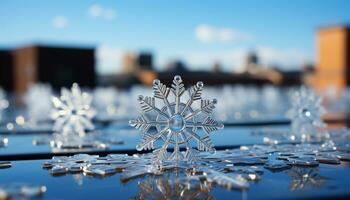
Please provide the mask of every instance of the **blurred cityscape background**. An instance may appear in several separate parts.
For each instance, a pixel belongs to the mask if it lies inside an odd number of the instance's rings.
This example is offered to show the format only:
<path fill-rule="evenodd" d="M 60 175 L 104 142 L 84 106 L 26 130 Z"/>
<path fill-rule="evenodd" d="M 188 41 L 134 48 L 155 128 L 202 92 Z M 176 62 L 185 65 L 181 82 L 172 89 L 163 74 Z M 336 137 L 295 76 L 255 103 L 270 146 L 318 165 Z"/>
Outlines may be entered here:
<path fill-rule="evenodd" d="M 263 1 L 254 0 L 242 1 L 178 1 L 174 2 L 158 1 L 34 1 L 5 0 L 0 2 L 0 87 L 11 93 L 24 94 L 32 83 L 48 83 L 55 89 L 70 87 L 72 83 L 76 82 L 85 87 L 114 86 L 127 89 L 135 85 L 150 85 L 155 77 L 169 85 L 175 73 L 181 75 L 187 84 L 192 84 L 200 80 L 207 85 L 222 85 L 243 84 L 259 86 L 272 85 L 284 87 L 305 84 L 314 88 L 321 93 L 329 92 L 338 97 L 350 83 L 350 30 L 347 24 L 350 20 L 350 2 L 345 0 L 323 1 L 279 1 L 275 0 Z"/>

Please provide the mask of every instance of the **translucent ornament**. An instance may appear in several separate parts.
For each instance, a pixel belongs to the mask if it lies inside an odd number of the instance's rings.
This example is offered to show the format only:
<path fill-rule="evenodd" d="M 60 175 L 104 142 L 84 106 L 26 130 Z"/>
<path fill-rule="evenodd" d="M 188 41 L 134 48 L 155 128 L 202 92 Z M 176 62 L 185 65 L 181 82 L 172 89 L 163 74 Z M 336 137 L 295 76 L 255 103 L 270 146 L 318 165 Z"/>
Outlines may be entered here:
<path fill-rule="evenodd" d="M 181 100 L 186 92 L 184 85 L 180 76 L 175 76 L 171 88 L 169 88 L 158 80 L 154 80 L 153 85 L 154 97 L 147 97 L 139 96 L 138 100 L 141 106 L 142 112 L 141 116 L 136 119 L 129 121 L 130 125 L 142 131 L 142 141 L 136 146 L 137 150 L 143 150 L 154 149 L 154 143 L 160 139 L 164 142 L 160 148 L 153 151 L 154 159 L 154 163 L 161 163 L 166 160 L 170 160 L 174 161 L 185 160 L 191 162 L 196 160 L 198 152 L 197 150 L 192 148 L 191 141 L 195 141 L 199 151 L 203 151 L 216 152 L 209 137 L 210 133 L 223 128 L 223 124 L 216 122 L 211 116 L 217 102 L 216 99 L 210 100 L 203 100 L 201 97 L 202 93 L 203 83 L 199 82 L 188 90 L 189 97 L 184 104 Z M 167 149 L 171 145 L 175 148 L 169 157 Z M 156 105 L 156 99 L 160 99 L 163 105 L 161 108 Z M 200 108 L 194 108 L 194 102 L 200 101 Z M 203 136 L 199 135 L 198 127 L 203 129 Z M 185 152 L 180 152 L 180 145 L 186 148 Z M 173 97 L 173 101 L 169 102 L 169 96 L 171 93 Z"/>
<path fill-rule="evenodd" d="M 326 125 L 321 118 L 321 116 L 325 111 L 322 105 L 322 99 L 309 89 L 305 87 L 301 87 L 301 88 L 291 94 L 291 107 L 287 114 L 287 115 L 291 120 L 291 128 L 292 134 L 300 137 L 301 138 L 306 139 L 313 135 L 323 132 L 326 127 Z"/>
<path fill-rule="evenodd" d="M 64 135 L 75 134 L 73 135 L 84 136 L 86 133 L 86 131 L 93 130 L 94 126 L 91 121 L 95 114 L 95 110 L 91 107 L 92 97 L 88 93 L 82 92 L 80 88 L 76 82 L 72 86 L 71 90 L 65 89 L 67 88 L 62 88 L 60 98 L 54 97 L 53 96 L 52 100 L 54 107 L 51 113 L 51 117 L 55 120 L 53 130 Z"/>

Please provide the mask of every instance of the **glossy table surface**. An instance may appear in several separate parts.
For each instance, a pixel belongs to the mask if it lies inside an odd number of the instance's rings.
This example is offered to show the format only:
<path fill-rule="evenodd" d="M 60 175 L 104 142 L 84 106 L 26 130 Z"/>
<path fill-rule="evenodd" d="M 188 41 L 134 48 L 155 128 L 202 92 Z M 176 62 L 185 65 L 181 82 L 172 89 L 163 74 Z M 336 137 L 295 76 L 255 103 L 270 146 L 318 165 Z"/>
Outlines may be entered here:
<path fill-rule="evenodd" d="M 15 183 L 23 183 L 35 185 L 45 185 L 48 191 L 40 198 L 45 199 L 128 199 L 136 197 L 141 191 L 140 183 L 146 182 L 158 182 L 162 177 L 149 176 L 137 178 L 125 183 L 120 180 L 120 174 L 116 174 L 102 178 L 86 176 L 82 174 L 69 174 L 62 176 L 52 176 L 48 171 L 43 169 L 42 165 L 47 159 L 36 160 L 35 155 L 32 160 L 30 157 L 36 154 L 43 154 L 51 156 L 56 155 L 52 151 L 49 145 L 32 146 L 33 138 L 45 136 L 45 134 L 32 134 L 7 134 L 6 136 L 9 140 L 8 146 L 4 148 L 0 148 L 0 156 L 9 157 L 19 155 L 26 155 L 26 160 L 16 160 L 12 161 L 12 167 L 4 169 L 0 169 L 0 185 Z M 336 165 L 320 164 L 320 166 L 315 168 L 294 168 L 281 172 L 273 172 L 265 169 L 260 181 L 250 183 L 250 187 L 247 191 L 235 190 L 229 190 L 216 186 L 207 194 L 204 199 L 239 199 L 310 199 L 350 197 L 350 180 L 350 162 L 341 162 L 341 165 Z M 251 134 L 255 130 L 262 130 L 264 129 L 286 131 L 290 127 L 286 125 L 278 126 L 247 126 L 243 127 L 237 126 L 234 127 L 230 126 L 211 135 L 211 139 L 217 148 L 234 148 L 242 145 L 263 144 L 263 136 Z M 126 126 L 114 125 L 98 130 L 106 134 L 114 135 L 124 141 L 124 144 L 118 145 L 111 145 L 108 150 L 104 150 L 94 151 L 93 153 L 102 155 L 103 154 L 123 152 L 130 150 L 135 150 L 135 146 L 140 139 L 140 134 Z M 302 182 L 304 174 L 308 174 L 314 178 L 307 182 Z M 158 188 L 154 188 L 154 193 L 159 194 Z M 300 172 L 301 177 L 294 177 Z M 88 154 L 89 151 L 82 151 Z"/>
<path fill-rule="evenodd" d="M 11 168 L 0 170 L 0 184 L 16 182 L 38 185 L 46 185 L 47 191 L 43 196 L 44 199 L 128 199 L 137 195 L 140 191 L 138 184 L 148 179 L 148 181 L 157 181 L 157 177 L 150 176 L 133 180 L 126 183 L 121 182 L 119 173 L 102 179 L 86 176 L 79 174 L 71 174 L 55 177 L 41 167 L 45 160 L 36 160 L 34 161 L 14 161 Z M 343 163 L 340 165 L 331 165 L 321 164 L 319 168 L 311 169 L 310 173 L 312 173 L 316 181 L 324 180 L 324 184 L 320 186 L 316 183 L 309 182 L 305 183 L 298 182 L 300 177 L 293 177 L 289 171 L 274 173 L 268 170 L 264 170 L 261 181 L 250 184 L 250 188 L 246 191 L 234 190 L 229 191 L 220 187 L 215 187 L 210 191 L 209 195 L 216 199 L 284 199 L 307 198 L 314 198 L 312 199 L 343 197 L 350 196 L 349 184 L 350 170 L 349 163 Z M 292 190 L 294 184 L 299 183 L 299 186 L 296 190 Z"/>

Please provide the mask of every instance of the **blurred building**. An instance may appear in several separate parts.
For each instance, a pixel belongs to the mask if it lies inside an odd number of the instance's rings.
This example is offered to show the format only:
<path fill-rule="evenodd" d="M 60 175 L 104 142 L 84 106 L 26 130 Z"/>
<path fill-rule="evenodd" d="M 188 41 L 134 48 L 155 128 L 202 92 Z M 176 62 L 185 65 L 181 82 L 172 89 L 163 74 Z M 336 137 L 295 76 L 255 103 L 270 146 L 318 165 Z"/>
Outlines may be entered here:
<path fill-rule="evenodd" d="M 258 68 L 259 68 L 258 62 L 259 60 L 257 54 L 254 52 L 249 52 L 246 57 L 245 63 L 245 67 L 246 71 L 254 71 Z"/>
<path fill-rule="evenodd" d="M 59 89 L 62 87 L 70 87 L 74 81 L 84 87 L 94 87 L 96 81 L 94 48 L 66 47 L 52 46 L 35 45 L 8 50 L 0 50 L 0 86 L 9 91 L 14 91 L 18 94 L 23 94 L 27 89 L 29 85 L 39 82 L 51 84 L 54 89 Z"/>
<path fill-rule="evenodd" d="M 153 70 L 153 57 L 151 53 L 146 52 L 142 52 L 138 54 L 129 53 L 125 53 L 122 58 L 122 73 L 125 74 L 130 74 L 135 73 L 141 70 Z"/>
<path fill-rule="evenodd" d="M 215 61 L 212 65 L 211 70 L 213 73 L 217 73 L 221 72 L 221 65 L 219 61 Z"/>
<path fill-rule="evenodd" d="M 122 58 L 122 73 L 126 74 L 130 74 L 136 71 L 137 69 L 138 64 L 137 63 L 137 59 L 136 55 L 135 55 L 131 53 L 125 53 Z"/>
<path fill-rule="evenodd" d="M 150 72 L 154 71 L 153 57 L 152 53 L 148 52 L 142 52 L 138 53 L 125 53 L 122 58 L 122 72 L 119 74 L 108 75 L 98 76 L 98 84 L 101 86 L 108 86 L 112 85 L 121 88 L 128 88 L 136 84 L 142 84 L 142 82 L 154 81 L 152 80 L 148 80 L 155 77 Z"/>
<path fill-rule="evenodd" d="M 138 55 L 137 62 L 138 66 L 140 70 L 153 70 L 153 57 L 152 53 L 142 52 Z"/>
<path fill-rule="evenodd" d="M 48 83 L 55 89 L 59 89 L 62 87 L 70 87 L 74 81 L 83 87 L 95 87 L 95 63 L 94 48 L 88 48 L 63 47 L 51 46 L 27 46 L 29 47 L 18 48 L 13 51 L 14 81 L 14 88 L 16 92 L 20 94 L 25 92 L 30 84 L 41 82 Z"/>
<path fill-rule="evenodd" d="M 13 68 L 13 59 L 10 50 L 0 50 L 0 87 L 6 90 L 7 91 L 12 91 L 13 89 L 13 73 L 14 75 Z"/>
<path fill-rule="evenodd" d="M 329 27 L 322 28 L 318 31 L 317 36 L 317 60 L 314 79 L 313 84 L 316 89 L 321 92 L 326 91 L 330 87 L 331 87 L 340 91 L 345 87 L 350 85 L 350 31 L 349 27 L 339 26 Z"/>
<path fill-rule="evenodd" d="M 180 74 L 185 73 L 186 73 L 190 70 L 188 70 L 186 65 L 183 61 L 179 60 L 172 60 L 174 61 L 170 61 L 165 68 L 165 71 L 170 72 L 175 72 Z"/>
<path fill-rule="evenodd" d="M 254 77 L 258 77 L 261 79 L 265 79 L 269 81 L 274 84 L 282 84 L 283 82 L 283 77 L 284 79 L 282 72 L 279 71 L 274 69 L 267 66 L 264 66 L 259 63 L 259 59 L 257 54 L 254 52 L 249 52 L 246 57 L 245 66 L 245 73 L 246 73 Z"/>

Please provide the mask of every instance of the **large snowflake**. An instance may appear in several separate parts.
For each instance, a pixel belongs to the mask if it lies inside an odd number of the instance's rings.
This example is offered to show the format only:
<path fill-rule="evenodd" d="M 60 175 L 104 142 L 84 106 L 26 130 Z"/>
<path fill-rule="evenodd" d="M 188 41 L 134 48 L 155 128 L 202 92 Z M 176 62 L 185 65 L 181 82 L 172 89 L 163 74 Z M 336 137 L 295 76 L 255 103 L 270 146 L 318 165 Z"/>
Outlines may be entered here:
<path fill-rule="evenodd" d="M 93 130 L 94 128 L 93 123 L 92 125 L 91 120 L 95 115 L 95 110 L 91 106 L 92 97 L 87 93 L 83 93 L 77 83 L 73 83 L 71 90 L 65 89 L 67 88 L 62 88 L 60 98 L 54 97 L 53 96 L 52 101 L 54 106 L 53 111 L 51 114 L 52 117 L 55 121 L 54 125 L 53 130 L 65 135 L 72 134 L 84 136 L 87 130 Z"/>
<path fill-rule="evenodd" d="M 314 135 L 323 130 L 326 126 L 324 122 L 322 121 L 321 116 L 324 112 L 324 109 L 322 105 L 322 99 L 309 89 L 305 87 L 301 87 L 300 89 L 291 94 L 291 108 L 288 112 L 289 117 L 292 122 L 291 128 L 292 126 L 292 133 L 303 137 L 305 136 Z"/>
<path fill-rule="evenodd" d="M 210 133 L 219 129 L 223 128 L 223 124 L 216 122 L 211 116 L 217 102 L 216 99 L 210 100 L 202 100 L 201 98 L 203 83 L 199 82 L 188 90 L 188 98 L 186 103 L 180 102 L 186 90 L 180 76 L 175 76 L 171 88 L 169 88 L 158 80 L 154 80 L 153 85 L 154 97 L 147 97 L 139 96 L 138 100 L 141 106 L 142 112 L 141 116 L 134 120 L 130 120 L 130 125 L 142 131 L 142 140 L 136 147 L 138 151 L 154 149 L 154 143 L 160 140 L 164 142 L 159 149 L 153 150 L 154 160 L 157 163 L 167 160 L 172 160 L 176 161 L 183 160 L 191 162 L 195 161 L 198 153 L 197 150 L 192 148 L 192 143 L 196 141 L 198 151 L 206 151 L 213 153 L 215 150 L 209 136 Z M 159 108 L 156 104 L 155 98 L 162 100 L 163 107 Z M 169 146 L 173 146 L 173 152 L 169 156 L 167 150 Z M 168 99 L 172 94 L 174 101 L 170 103 Z M 185 152 L 180 151 L 180 145 L 186 148 Z M 195 108 L 194 104 L 200 100 L 200 105 Z M 197 128 L 202 128 L 204 132 L 198 133 Z"/>

